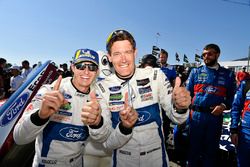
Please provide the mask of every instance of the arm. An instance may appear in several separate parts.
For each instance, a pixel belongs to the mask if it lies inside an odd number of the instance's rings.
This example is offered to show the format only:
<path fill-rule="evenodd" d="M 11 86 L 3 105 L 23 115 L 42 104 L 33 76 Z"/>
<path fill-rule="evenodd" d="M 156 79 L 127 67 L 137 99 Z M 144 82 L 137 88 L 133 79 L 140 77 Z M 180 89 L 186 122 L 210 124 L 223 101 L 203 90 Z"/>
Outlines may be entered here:
<path fill-rule="evenodd" d="M 183 87 L 177 87 L 180 85 L 179 80 L 181 78 L 176 78 L 177 84 L 175 84 L 174 93 L 171 86 L 168 80 L 165 76 L 161 71 L 159 71 L 157 83 L 158 83 L 158 88 L 159 100 L 162 107 L 166 113 L 167 116 L 174 122 L 178 124 L 185 122 L 188 117 L 188 106 L 189 106 L 191 102 L 191 98 L 189 94 L 185 88 Z M 183 112 L 178 112 L 182 110 L 179 109 L 184 109 Z"/>

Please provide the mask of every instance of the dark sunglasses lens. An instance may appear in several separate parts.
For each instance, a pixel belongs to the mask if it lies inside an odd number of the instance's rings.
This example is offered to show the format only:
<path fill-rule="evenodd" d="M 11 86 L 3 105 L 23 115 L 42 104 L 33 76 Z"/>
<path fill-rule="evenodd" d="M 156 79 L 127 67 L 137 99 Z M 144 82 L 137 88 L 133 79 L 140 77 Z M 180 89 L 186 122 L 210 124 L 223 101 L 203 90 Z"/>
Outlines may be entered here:
<path fill-rule="evenodd" d="M 92 64 L 88 64 L 80 63 L 81 64 L 76 64 L 75 67 L 79 70 L 85 70 L 86 67 L 88 67 L 89 71 L 97 71 L 98 67 L 96 65 Z"/>
<path fill-rule="evenodd" d="M 97 69 L 98 69 L 96 65 L 92 64 L 89 64 L 88 67 L 89 71 L 97 71 Z"/>

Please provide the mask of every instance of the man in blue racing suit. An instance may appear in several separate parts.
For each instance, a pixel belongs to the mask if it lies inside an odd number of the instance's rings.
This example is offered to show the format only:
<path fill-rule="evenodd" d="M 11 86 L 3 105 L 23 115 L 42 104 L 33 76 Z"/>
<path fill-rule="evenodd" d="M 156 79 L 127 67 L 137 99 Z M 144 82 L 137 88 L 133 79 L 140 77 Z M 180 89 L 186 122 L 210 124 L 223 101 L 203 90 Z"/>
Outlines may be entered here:
<path fill-rule="evenodd" d="M 236 84 L 234 72 L 229 70 L 222 67 L 218 64 L 218 60 L 220 53 L 220 48 L 215 44 L 209 44 L 204 47 L 202 55 L 204 60 L 205 65 L 193 69 L 190 74 L 187 83 L 187 88 L 190 92 L 192 97 L 192 110 L 190 116 L 190 144 L 189 159 L 188 163 L 190 167 L 202 166 L 207 167 L 212 167 L 216 166 L 216 162 L 217 152 L 219 148 L 219 143 L 222 127 L 223 115 L 223 111 L 230 109 L 232 104 L 233 98 L 235 92 Z M 203 164 L 199 164 L 200 161 Z"/>
<path fill-rule="evenodd" d="M 111 61 L 116 72 L 97 83 L 97 98 L 102 108 L 102 113 L 105 118 L 112 121 L 112 132 L 104 144 L 105 147 L 113 149 L 113 166 L 125 167 L 129 166 L 130 167 L 165 167 L 169 166 L 164 143 L 164 138 L 162 128 L 161 107 L 166 111 L 166 115 L 175 123 L 182 123 L 188 118 L 188 107 L 191 103 L 191 98 L 189 93 L 184 87 L 180 87 L 180 78 L 177 79 L 176 86 L 173 91 L 170 83 L 162 71 L 158 68 L 147 68 L 143 69 L 135 67 L 135 58 L 137 51 L 134 38 L 130 33 L 124 30 L 117 30 L 111 33 L 107 41 L 107 48 L 109 61 Z"/>
<path fill-rule="evenodd" d="M 36 140 L 35 145 L 35 156 L 33 162 L 33 167 L 43 167 L 47 166 L 66 167 L 72 166 L 76 167 L 83 166 L 83 159 L 82 155 L 84 151 L 85 143 L 89 136 L 89 128 L 83 123 L 87 118 L 89 121 L 88 125 L 92 125 L 95 129 L 97 125 L 101 124 L 103 129 L 104 128 L 110 129 L 105 126 L 103 119 L 100 114 L 101 110 L 97 107 L 92 111 L 93 115 L 89 114 L 86 118 L 82 113 L 82 108 L 89 100 L 92 93 L 90 93 L 92 81 L 95 81 L 98 71 L 98 64 L 99 62 L 98 55 L 95 51 L 88 49 L 80 49 L 76 51 L 71 67 L 74 74 L 73 78 L 69 77 L 62 79 L 62 76 L 59 76 L 58 80 L 51 84 L 42 86 L 35 97 L 25 110 L 24 113 L 14 129 L 14 139 L 17 144 L 25 144 Z M 102 132 L 110 132 L 102 129 Z"/>
<path fill-rule="evenodd" d="M 237 91 L 232 105 L 231 114 L 231 127 L 230 125 L 231 139 L 232 143 L 236 146 L 237 150 L 237 162 L 239 167 L 248 167 L 250 164 L 249 151 L 250 153 L 250 94 L 249 90 L 250 84 L 250 80 L 245 80 L 243 81 L 242 81 Z"/>

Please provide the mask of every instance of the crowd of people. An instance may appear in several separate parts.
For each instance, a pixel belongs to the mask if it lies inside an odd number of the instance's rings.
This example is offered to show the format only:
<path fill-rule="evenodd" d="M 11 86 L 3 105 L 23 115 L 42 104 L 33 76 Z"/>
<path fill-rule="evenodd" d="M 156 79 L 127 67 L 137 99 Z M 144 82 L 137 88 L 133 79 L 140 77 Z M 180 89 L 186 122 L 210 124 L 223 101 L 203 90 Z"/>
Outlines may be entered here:
<path fill-rule="evenodd" d="M 69 70 L 67 64 L 63 64 L 58 67 L 59 77 L 50 85 L 43 85 L 27 108 L 15 127 L 13 134 L 15 142 L 20 145 L 29 143 L 35 140 L 35 156 L 33 162 L 33 167 L 42 166 L 86 166 L 88 160 L 83 158 L 87 151 L 83 151 L 90 141 L 101 145 L 100 149 L 109 151 L 108 155 L 111 165 L 121 167 L 125 166 L 136 167 L 165 167 L 170 166 L 169 160 L 178 159 L 179 165 L 185 167 L 218 167 L 218 154 L 219 144 L 222 128 L 223 114 L 224 110 L 231 110 L 231 139 L 237 150 L 237 166 L 244 167 L 250 165 L 248 154 L 250 150 L 250 116 L 249 112 L 250 86 L 249 74 L 243 70 L 241 74 L 236 74 L 232 71 L 220 66 L 218 60 L 221 51 L 217 44 L 208 44 L 203 48 L 202 57 L 205 64 L 191 70 L 186 69 L 182 66 L 175 68 L 167 63 L 168 57 L 168 52 L 162 48 L 158 57 L 151 54 L 144 55 L 140 65 L 136 66 L 135 61 L 137 54 L 136 42 L 132 34 L 125 30 L 115 30 L 108 36 L 106 47 L 108 59 L 115 72 L 102 79 L 97 79 L 100 71 L 98 52 L 90 49 L 80 49 L 76 51 Z M 6 70 L 6 59 L 0 58 L 0 88 L 1 98 L 7 98 L 20 87 L 32 70 L 27 60 L 23 61 L 21 67 L 15 65 Z M 179 135 L 185 132 L 186 138 L 181 139 L 175 134 L 175 147 L 178 154 L 169 154 L 167 141 L 171 124 L 176 125 L 176 131 Z"/>

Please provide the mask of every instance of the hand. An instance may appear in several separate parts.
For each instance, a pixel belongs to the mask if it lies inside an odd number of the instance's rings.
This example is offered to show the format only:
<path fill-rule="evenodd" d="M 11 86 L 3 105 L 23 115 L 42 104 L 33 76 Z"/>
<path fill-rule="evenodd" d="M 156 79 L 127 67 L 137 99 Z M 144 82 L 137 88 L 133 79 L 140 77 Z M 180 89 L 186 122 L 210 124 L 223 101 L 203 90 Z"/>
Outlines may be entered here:
<path fill-rule="evenodd" d="M 59 90 L 60 84 L 61 84 L 62 76 L 59 76 L 59 77 L 56 82 L 53 88 L 53 90 L 48 92 L 44 94 L 42 101 L 41 109 L 40 109 L 38 114 L 41 119 L 46 119 L 50 117 L 53 114 L 59 110 L 59 109 L 62 105 L 67 103 L 67 102 L 62 94 Z"/>
<path fill-rule="evenodd" d="M 129 106 L 128 93 L 126 93 L 125 96 L 124 106 L 124 110 L 120 111 L 119 113 L 121 120 L 122 125 L 127 128 L 132 128 L 138 119 L 138 113 L 132 108 L 134 107 Z"/>
<path fill-rule="evenodd" d="M 90 95 L 90 101 L 84 104 L 83 109 L 82 107 L 81 118 L 82 122 L 86 125 L 91 125 L 98 126 L 101 120 L 101 109 L 99 104 L 96 98 L 96 95 L 94 91 L 91 91 L 89 95 Z"/>
<path fill-rule="evenodd" d="M 187 109 L 191 103 L 191 98 L 190 93 L 185 87 L 181 87 L 181 81 L 180 77 L 176 77 L 175 81 L 175 85 L 173 91 L 172 96 L 174 104 L 177 109 Z"/>
<path fill-rule="evenodd" d="M 234 133 L 236 134 L 231 134 L 231 141 L 235 146 L 236 148 L 238 145 L 238 134 Z"/>
<path fill-rule="evenodd" d="M 211 113 L 214 115 L 218 116 L 222 114 L 225 109 L 226 109 L 224 105 L 221 104 L 216 106 L 215 107 Z"/>

